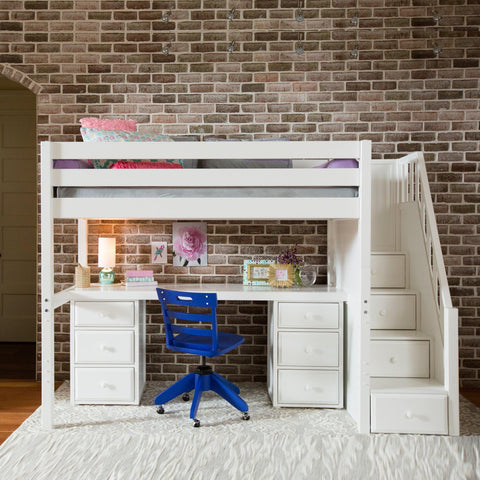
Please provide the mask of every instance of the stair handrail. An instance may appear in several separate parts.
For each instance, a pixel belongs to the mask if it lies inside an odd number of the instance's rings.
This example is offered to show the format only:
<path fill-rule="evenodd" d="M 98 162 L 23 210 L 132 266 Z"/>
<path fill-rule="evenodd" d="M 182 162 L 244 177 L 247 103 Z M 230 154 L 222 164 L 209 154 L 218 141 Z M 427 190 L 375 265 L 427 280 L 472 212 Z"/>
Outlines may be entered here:
<path fill-rule="evenodd" d="M 428 258 L 429 269 L 438 313 L 444 308 L 452 308 L 452 304 L 439 236 L 434 211 L 424 157 L 421 152 L 416 152 L 403 157 L 399 161 L 402 181 L 400 185 L 400 202 L 415 202 L 418 207 L 421 220 L 422 231 Z"/>
<path fill-rule="evenodd" d="M 444 386 L 448 393 L 449 429 L 449 435 L 459 435 L 459 390 L 458 367 L 458 309 L 453 307 L 451 299 L 432 200 L 424 157 L 421 152 L 416 152 L 403 157 L 399 161 L 400 181 L 397 199 L 401 202 L 413 202 L 417 204 L 422 226 L 422 231 L 428 258 L 429 269 L 435 296 L 435 302 L 437 310 L 437 319 L 440 329 L 444 352 Z"/>

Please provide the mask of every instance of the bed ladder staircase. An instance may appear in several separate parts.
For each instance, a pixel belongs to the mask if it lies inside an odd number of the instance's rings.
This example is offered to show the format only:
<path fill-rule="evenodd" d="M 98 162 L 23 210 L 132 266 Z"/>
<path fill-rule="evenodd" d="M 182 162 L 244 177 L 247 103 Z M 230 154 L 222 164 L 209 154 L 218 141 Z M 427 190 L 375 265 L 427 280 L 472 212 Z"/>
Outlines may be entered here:
<path fill-rule="evenodd" d="M 425 170 L 423 175 L 419 172 L 425 167 L 421 154 L 414 154 L 394 163 L 384 181 L 392 184 L 392 188 L 379 188 L 383 192 L 389 191 L 389 214 L 395 218 L 392 239 L 393 249 L 372 251 L 371 262 L 370 355 L 369 363 L 371 432 L 379 433 L 458 434 L 458 374 L 455 375 L 458 360 L 457 345 L 457 322 L 456 309 L 452 309 L 448 288 L 445 292 L 446 276 L 442 258 L 438 258 L 439 246 L 438 234 Z M 375 222 L 379 220 L 374 208 L 372 215 L 372 237 L 376 233 Z M 377 200 L 374 181 L 372 191 Z M 372 238 L 372 248 L 377 245 Z"/>

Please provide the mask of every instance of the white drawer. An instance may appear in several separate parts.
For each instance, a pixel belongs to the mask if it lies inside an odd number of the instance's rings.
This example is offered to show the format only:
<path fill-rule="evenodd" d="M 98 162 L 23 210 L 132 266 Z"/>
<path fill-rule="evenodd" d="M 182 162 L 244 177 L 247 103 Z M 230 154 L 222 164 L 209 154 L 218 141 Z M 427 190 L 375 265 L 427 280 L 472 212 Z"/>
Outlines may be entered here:
<path fill-rule="evenodd" d="M 278 364 L 285 366 L 313 366 L 336 367 L 339 365 L 339 336 L 337 332 L 278 332 Z"/>
<path fill-rule="evenodd" d="M 116 368 L 87 368 L 87 367 L 74 368 L 75 382 L 75 388 L 74 395 L 76 403 L 128 403 L 134 401 L 134 367 Z"/>
<path fill-rule="evenodd" d="M 394 329 L 396 330 L 407 329 L 416 330 L 416 294 L 376 294 L 372 293 L 371 298 L 371 329 Z"/>
<path fill-rule="evenodd" d="M 338 404 L 339 400 L 339 371 L 303 370 L 280 369 L 278 372 L 278 403 L 285 404 Z"/>
<path fill-rule="evenodd" d="M 87 331 L 77 330 L 75 333 L 75 363 L 134 363 L 134 331 L 120 331 L 116 330 L 110 331 Z"/>
<path fill-rule="evenodd" d="M 430 345 L 428 340 L 373 340 L 370 342 L 371 348 L 370 375 L 378 377 L 404 377 L 429 378 L 429 363 L 430 354 L 429 349 Z"/>
<path fill-rule="evenodd" d="M 378 394 L 372 393 L 371 402 L 371 431 L 375 433 L 413 433 L 436 434 L 448 434 L 447 395 L 407 394 L 398 395 L 392 394 Z"/>
<path fill-rule="evenodd" d="M 134 316 L 134 302 L 128 302 L 117 301 L 113 302 L 75 302 L 75 326 L 98 326 L 103 327 L 108 326 L 113 327 L 134 326 L 135 317 Z"/>
<path fill-rule="evenodd" d="M 279 303 L 279 328 L 339 328 L 339 303 Z"/>
<path fill-rule="evenodd" d="M 371 254 L 371 288 L 406 288 L 406 262 L 404 254 Z"/>

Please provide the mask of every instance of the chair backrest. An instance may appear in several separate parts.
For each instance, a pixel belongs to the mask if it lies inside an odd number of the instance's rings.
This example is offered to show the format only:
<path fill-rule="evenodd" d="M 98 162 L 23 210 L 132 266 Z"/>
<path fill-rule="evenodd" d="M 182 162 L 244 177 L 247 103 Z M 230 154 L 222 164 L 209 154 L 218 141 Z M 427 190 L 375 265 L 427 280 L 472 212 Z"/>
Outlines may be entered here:
<path fill-rule="evenodd" d="M 217 295 L 214 293 L 205 293 L 177 291 L 157 288 L 157 293 L 161 306 L 165 326 L 166 342 L 168 348 L 178 351 L 200 355 L 209 354 L 214 354 L 218 348 L 218 335 L 216 314 L 217 300 Z M 183 322 L 202 323 L 202 325 L 192 326 L 179 325 L 174 323 L 175 319 Z M 197 311 L 193 312 L 184 309 L 178 312 L 177 307 L 204 307 Z M 185 335 L 191 336 L 188 341 L 185 341 Z M 205 328 L 206 323 L 211 323 L 210 328 Z M 179 341 L 178 334 L 186 334 L 181 336 Z"/>

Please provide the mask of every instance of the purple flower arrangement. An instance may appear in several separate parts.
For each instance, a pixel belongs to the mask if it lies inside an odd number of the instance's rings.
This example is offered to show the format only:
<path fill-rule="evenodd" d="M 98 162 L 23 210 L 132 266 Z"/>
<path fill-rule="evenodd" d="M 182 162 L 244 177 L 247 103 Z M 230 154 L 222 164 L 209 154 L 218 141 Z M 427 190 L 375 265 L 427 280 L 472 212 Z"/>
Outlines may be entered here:
<path fill-rule="evenodd" d="M 297 254 L 297 249 L 298 245 L 296 243 L 295 247 L 289 248 L 285 248 L 287 249 L 281 251 L 279 255 L 276 258 L 277 263 L 284 264 L 292 264 L 295 270 L 301 265 L 302 261 Z"/>
<path fill-rule="evenodd" d="M 296 244 L 295 247 L 283 249 L 280 253 L 276 258 L 277 263 L 284 264 L 292 264 L 294 271 L 294 275 L 295 283 L 299 286 L 303 285 L 300 278 L 300 267 L 303 263 L 301 259 L 297 256 L 297 250 L 298 244 Z"/>

